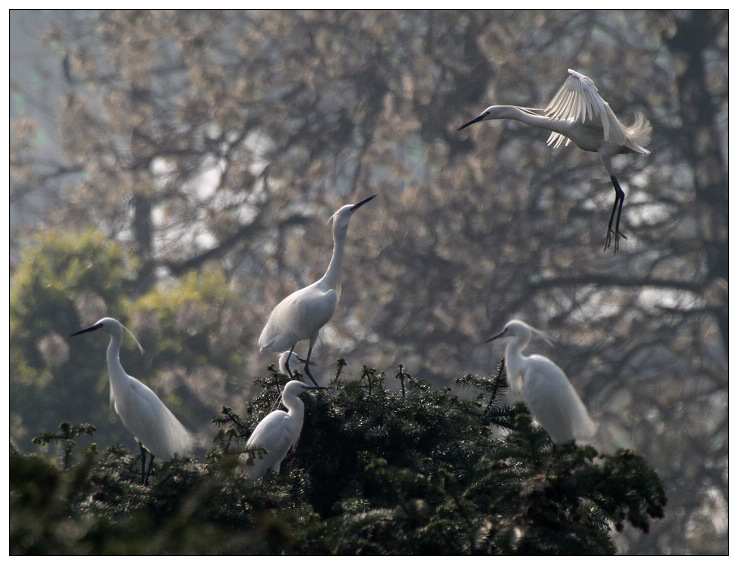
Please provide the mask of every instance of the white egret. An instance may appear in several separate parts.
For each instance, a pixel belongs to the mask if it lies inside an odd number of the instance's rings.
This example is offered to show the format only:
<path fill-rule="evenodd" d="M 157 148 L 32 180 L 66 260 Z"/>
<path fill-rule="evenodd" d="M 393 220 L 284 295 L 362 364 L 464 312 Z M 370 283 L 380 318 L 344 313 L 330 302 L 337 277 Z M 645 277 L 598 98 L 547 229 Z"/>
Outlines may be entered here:
<path fill-rule="evenodd" d="M 282 394 L 282 402 L 288 411 L 276 410 L 267 415 L 256 427 L 247 441 L 247 449 L 259 447 L 266 449 L 267 453 L 262 456 L 244 453 L 239 458 L 239 467 L 244 474 L 253 479 L 261 478 L 270 471 L 279 474 L 281 463 L 290 449 L 296 446 L 303 426 L 304 414 L 304 405 L 297 395 L 308 390 L 321 390 L 327 387 L 311 386 L 296 380 L 292 380 L 286 385 Z"/>
<path fill-rule="evenodd" d="M 532 332 L 542 333 L 521 320 L 511 320 L 502 332 L 490 338 L 487 342 L 503 337 L 511 336 L 515 338 L 507 344 L 505 350 L 505 363 L 509 386 L 514 393 L 522 397 L 533 415 L 557 444 L 590 437 L 595 433 L 596 427 L 579 397 L 562 369 L 546 357 L 539 355 L 524 356 L 521 351 L 530 343 Z"/>
<path fill-rule="evenodd" d="M 284 374 L 292 374 L 288 369 L 288 365 L 291 363 L 307 363 L 306 359 L 304 359 L 297 354 L 292 351 L 284 351 L 279 357 L 278 367 L 280 372 Z M 314 366 L 317 364 L 310 360 L 309 364 Z"/>
<path fill-rule="evenodd" d="M 597 88 L 591 79 L 569 68 L 570 75 L 545 109 L 538 109 L 504 105 L 490 106 L 474 119 L 461 126 L 459 130 L 478 122 L 494 119 L 513 119 L 529 125 L 551 131 L 547 144 L 558 148 L 562 143 L 566 146 L 571 141 L 585 151 L 597 152 L 609 175 L 615 191 L 615 199 L 609 223 L 604 250 L 608 249 L 613 233 L 615 238 L 614 252 L 618 251 L 618 240 L 620 236 L 625 237 L 619 230 L 620 218 L 625 195 L 612 169 L 611 158 L 617 154 L 626 153 L 651 154 L 643 146 L 648 143 L 652 127 L 642 114 L 637 114 L 633 124 L 627 127 L 619 121 L 607 102 L 601 98 Z M 616 209 L 617 215 L 614 232 L 612 227 Z"/>
<path fill-rule="evenodd" d="M 194 446 L 194 438 L 150 388 L 125 372 L 120 362 L 119 355 L 124 329 L 130 334 L 143 354 L 143 349 L 131 332 L 115 319 L 107 317 L 101 319 L 93 325 L 72 334 L 72 336 L 101 329 L 110 334 L 111 339 L 107 352 L 107 361 L 110 383 L 110 402 L 126 427 L 139 444 L 142 456 L 142 482 L 147 485 L 155 455 L 163 459 L 170 459 L 176 455 L 184 456 L 190 454 Z M 152 456 L 146 473 L 146 451 Z"/>
<path fill-rule="evenodd" d="M 291 294 L 280 302 L 271 313 L 258 341 L 260 350 L 266 349 L 275 352 L 292 351 L 298 342 L 306 339 L 310 339 L 305 368 L 305 372 L 317 387 L 317 383 L 309 369 L 311 354 L 320 330 L 332 317 L 340 296 L 340 280 L 345 240 L 350 220 L 355 211 L 377 196 L 374 195 L 356 204 L 343 206 L 331 216 L 334 245 L 331 261 L 323 277 L 314 283 Z M 292 377 L 287 357 L 285 365 L 288 374 Z"/>

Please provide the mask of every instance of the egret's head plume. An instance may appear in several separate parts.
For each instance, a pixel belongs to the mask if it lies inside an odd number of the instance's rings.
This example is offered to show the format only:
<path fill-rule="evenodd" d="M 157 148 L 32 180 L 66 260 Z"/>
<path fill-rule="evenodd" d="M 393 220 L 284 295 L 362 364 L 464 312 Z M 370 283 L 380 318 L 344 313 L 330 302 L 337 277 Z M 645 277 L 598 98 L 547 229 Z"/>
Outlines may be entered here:
<path fill-rule="evenodd" d="M 125 326 L 122 323 L 121 325 L 125 331 L 129 334 L 134 341 L 138 347 L 142 355 L 146 352 L 133 333 Z"/>
<path fill-rule="evenodd" d="M 547 334 L 521 320 L 513 319 L 508 322 L 502 332 L 501 332 L 485 341 L 488 342 L 507 336 L 524 336 L 527 334 L 535 333 L 544 339 L 549 345 L 553 345 Z"/>
<path fill-rule="evenodd" d="M 84 333 L 97 330 L 102 329 L 114 336 L 122 337 L 122 330 L 125 330 L 133 339 L 142 354 L 146 353 L 143 348 L 135 336 L 130 330 L 117 320 L 109 317 L 106 317 L 101 319 L 93 325 L 70 335 L 75 336 Z"/>

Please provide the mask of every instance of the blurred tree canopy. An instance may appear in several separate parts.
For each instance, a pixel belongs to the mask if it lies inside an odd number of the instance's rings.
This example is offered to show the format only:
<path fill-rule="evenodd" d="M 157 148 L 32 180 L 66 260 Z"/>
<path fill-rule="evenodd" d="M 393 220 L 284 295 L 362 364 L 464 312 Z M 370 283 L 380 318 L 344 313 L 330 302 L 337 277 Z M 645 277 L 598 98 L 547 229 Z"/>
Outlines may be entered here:
<path fill-rule="evenodd" d="M 378 192 L 380 196 L 349 229 L 340 305 L 315 350 L 316 376 L 342 355 L 356 372 L 364 360 L 383 371 L 404 362 L 410 372 L 440 388 L 464 373 L 488 374 L 502 351 L 480 344 L 511 317 L 519 317 L 555 337 L 555 351 L 538 341 L 530 345 L 562 365 L 600 426 L 602 446 L 635 448 L 652 463 L 664 482 L 670 510 L 646 537 L 625 532 L 616 542 L 628 553 L 727 553 L 728 447 L 728 11 L 279 11 L 76 11 L 53 14 L 43 32 L 43 47 L 55 57 L 60 86 L 46 102 L 52 125 L 33 112 L 33 92 L 11 76 L 11 216 L 10 350 L 11 438 L 25 450 L 33 436 L 65 420 L 95 423 L 99 445 L 133 442 L 108 410 L 104 344 L 91 336 L 67 339 L 71 332 L 106 315 L 119 318 L 135 332 L 148 352 L 143 357 L 126 341 L 122 361 L 128 372 L 149 383 L 204 441 L 214 434 L 209 422 L 223 404 L 244 407 L 253 382 L 277 357 L 258 353 L 257 338 L 271 308 L 286 294 L 317 279 L 326 269 L 332 247 L 327 219 L 338 207 Z M 621 156 L 613 162 L 626 194 L 621 228 L 628 237 L 616 255 L 602 253 L 602 243 L 613 190 L 595 155 L 575 149 L 550 150 L 544 132 L 503 120 L 456 132 L 458 127 L 491 103 L 541 107 L 564 81 L 567 67 L 586 73 L 625 124 L 641 110 L 654 126 L 649 157 Z M 29 63 L 34 85 L 47 77 Z M 23 28 L 11 26 L 11 44 Z"/>

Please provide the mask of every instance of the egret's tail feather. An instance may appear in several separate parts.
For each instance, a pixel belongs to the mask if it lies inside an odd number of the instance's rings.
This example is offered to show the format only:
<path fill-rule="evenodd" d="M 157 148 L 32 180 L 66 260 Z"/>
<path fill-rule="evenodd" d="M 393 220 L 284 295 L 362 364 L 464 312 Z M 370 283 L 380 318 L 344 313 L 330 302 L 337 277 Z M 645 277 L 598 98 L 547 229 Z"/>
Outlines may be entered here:
<path fill-rule="evenodd" d="M 637 151 L 645 155 L 650 154 L 650 151 L 646 150 L 645 146 L 649 143 L 652 130 L 652 126 L 643 113 L 637 113 L 633 124 L 629 126 L 624 126 L 627 136 L 643 151 Z"/>

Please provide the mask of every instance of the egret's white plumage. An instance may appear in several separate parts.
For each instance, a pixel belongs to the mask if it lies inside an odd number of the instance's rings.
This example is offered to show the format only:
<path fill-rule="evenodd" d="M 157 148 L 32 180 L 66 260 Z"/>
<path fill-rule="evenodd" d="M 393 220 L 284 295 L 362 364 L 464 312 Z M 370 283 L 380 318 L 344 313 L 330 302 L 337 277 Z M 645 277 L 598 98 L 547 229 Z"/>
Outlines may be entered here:
<path fill-rule="evenodd" d="M 332 215 L 334 248 L 329 266 L 323 277 L 314 283 L 291 294 L 281 301 L 271 313 L 258 341 L 260 350 L 266 349 L 275 352 L 292 351 L 298 342 L 306 339 L 310 339 L 305 371 L 316 386 L 317 383 L 310 372 L 309 367 L 311 354 L 320 330 L 332 317 L 340 296 L 340 279 L 344 250 L 344 245 L 350 220 L 355 211 L 375 197 L 374 195 L 356 204 L 343 206 Z M 288 358 L 285 367 L 291 377 Z"/>
<path fill-rule="evenodd" d="M 299 381 L 294 380 L 287 383 L 282 394 L 282 402 L 288 411 L 277 410 L 270 413 L 258 424 L 247 441 L 247 450 L 259 447 L 266 449 L 267 453 L 262 456 L 245 453 L 239 457 L 239 467 L 244 474 L 253 479 L 261 478 L 269 472 L 279 473 L 281 464 L 290 449 L 295 447 L 299 439 L 304 419 L 304 404 L 297 396 L 304 391 L 320 389 L 324 387 L 309 386 Z"/>
<path fill-rule="evenodd" d="M 291 351 L 284 351 L 279 357 L 278 365 L 279 371 L 284 374 L 288 374 L 288 366 L 299 363 L 306 363 L 306 360 L 301 357 L 297 354 Z M 314 366 L 316 364 L 313 362 L 311 360 L 309 364 Z"/>
<path fill-rule="evenodd" d="M 618 238 L 624 235 L 618 231 L 624 197 L 624 193 L 613 173 L 611 160 L 614 155 L 625 153 L 651 154 L 644 146 L 650 141 L 651 125 L 642 114 L 637 114 L 633 124 L 627 127 L 619 121 L 607 102 L 602 99 L 593 80 L 569 68 L 570 75 L 545 109 L 539 109 L 505 105 L 490 106 L 480 115 L 463 125 L 460 129 L 481 121 L 495 119 L 512 119 L 537 127 L 551 131 L 547 143 L 556 147 L 568 145 L 570 141 L 585 151 L 597 152 L 611 179 L 615 192 L 615 199 L 606 236 L 605 250 L 610 246 L 611 236 L 615 236 L 615 253 L 618 248 Z M 614 232 L 611 227 L 617 209 L 617 218 Z"/>
<path fill-rule="evenodd" d="M 549 434 L 555 444 L 591 437 L 597 428 L 590 418 L 587 410 L 562 369 L 546 357 L 539 355 L 524 356 L 521 351 L 530 343 L 532 332 L 539 331 L 520 320 L 511 320 L 501 333 L 489 339 L 488 342 L 503 337 L 514 337 L 505 347 L 505 363 L 509 385 L 512 391 L 523 399 L 532 414 Z"/>
<path fill-rule="evenodd" d="M 100 329 L 110 334 L 111 338 L 107 351 L 107 361 L 110 383 L 110 401 L 124 425 L 140 445 L 142 452 L 142 466 L 145 466 L 145 448 L 151 455 L 149 466 L 150 471 L 154 456 L 169 460 L 176 455 L 185 456 L 190 454 L 194 446 L 194 438 L 148 386 L 126 373 L 121 364 L 119 355 L 124 329 L 130 334 L 143 353 L 142 348 L 131 332 L 116 319 L 105 317 L 89 327 L 72 334 L 73 336 Z M 148 473 L 143 478 L 147 483 Z"/>

